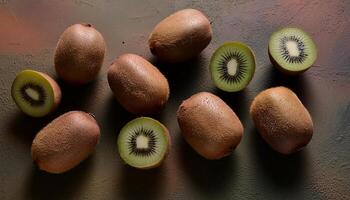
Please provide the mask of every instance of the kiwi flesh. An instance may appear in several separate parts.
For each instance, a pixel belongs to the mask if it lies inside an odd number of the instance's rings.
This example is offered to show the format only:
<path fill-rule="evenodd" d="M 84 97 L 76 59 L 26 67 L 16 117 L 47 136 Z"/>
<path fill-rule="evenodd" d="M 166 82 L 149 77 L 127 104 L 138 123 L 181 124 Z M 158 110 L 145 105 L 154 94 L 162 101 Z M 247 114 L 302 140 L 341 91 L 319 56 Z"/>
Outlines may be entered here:
<path fill-rule="evenodd" d="M 270 38 L 269 42 L 268 51 L 270 59 L 273 64 L 277 69 L 286 74 L 292 75 L 301 73 L 309 69 L 314 63 L 317 57 L 317 49 L 315 44 L 310 35 L 301 29 L 288 27 L 289 28 L 283 28 L 273 33 Z"/>
<path fill-rule="evenodd" d="M 166 157 L 169 151 L 171 143 L 169 133 L 167 128 L 157 120 L 147 117 L 139 117 L 129 122 L 122 128 L 118 137 L 118 148 L 120 156 L 125 163 L 133 167 L 141 169 L 147 169 L 154 168 L 160 165 Z"/>
<path fill-rule="evenodd" d="M 33 140 L 31 150 L 33 162 L 42 170 L 51 173 L 59 174 L 68 171 L 76 166 L 94 152 L 96 144 L 97 144 L 100 136 L 100 129 L 96 121 L 92 115 L 81 111 L 71 111 L 62 115 L 55 119 L 40 131 Z"/>
<path fill-rule="evenodd" d="M 143 115 L 156 113 L 160 111 L 168 100 L 170 91 L 168 82 L 164 75 L 152 64 L 140 56 L 133 54 L 124 54 L 119 56 L 111 66 L 108 71 L 108 82 L 110 87 L 120 104 L 129 112 L 138 115 Z"/>
<path fill-rule="evenodd" d="M 148 41 L 151 52 L 160 60 L 172 63 L 183 62 L 199 55 L 209 44 L 212 38 L 212 31 L 210 23 L 207 17 L 200 11 L 193 9 L 184 9 L 179 11 L 178 11 L 167 17 L 160 22 L 156 26 L 150 35 Z"/>
<path fill-rule="evenodd" d="M 53 79 L 48 75 L 44 73 L 32 70 L 24 70 L 17 74 L 15 79 L 12 84 L 11 90 L 11 94 L 13 99 L 19 108 L 26 114 L 33 117 L 42 117 L 51 113 L 57 108 L 61 100 L 61 90 L 59 86 L 54 79 Z"/>
<path fill-rule="evenodd" d="M 252 79 L 254 75 L 255 71 L 255 64 L 256 66 L 255 57 L 253 51 L 246 45 L 242 43 L 238 42 L 227 42 L 220 46 L 214 53 L 211 58 L 210 65 L 210 71 L 212 80 L 217 87 L 222 90 L 228 92 L 235 92 L 243 90 L 249 83 Z"/>
<path fill-rule="evenodd" d="M 80 85 L 85 84 L 93 80 L 97 77 L 100 70 L 102 66 L 105 53 L 106 49 L 106 45 L 103 37 L 92 25 L 88 24 L 76 24 L 67 28 L 60 37 L 56 48 L 54 60 L 55 64 L 55 68 L 57 73 L 62 80 L 69 84 L 74 85 Z"/>
<path fill-rule="evenodd" d="M 275 87 L 263 91 L 255 97 L 250 108 L 250 114 L 255 124 L 258 131 L 262 137 L 271 147 L 273 149 L 283 154 L 291 154 L 300 150 L 309 143 L 313 134 L 313 123 L 310 114 L 296 95 L 296 94 L 289 89 L 284 87 Z"/>
<path fill-rule="evenodd" d="M 201 92 L 192 96 L 188 99 L 182 102 L 177 112 L 177 119 L 182 135 L 187 142 L 195 151 L 206 159 L 215 160 L 230 155 L 240 142 L 243 134 L 243 126 L 239 119 L 234 112 L 225 102 L 215 95 L 207 92 Z"/>

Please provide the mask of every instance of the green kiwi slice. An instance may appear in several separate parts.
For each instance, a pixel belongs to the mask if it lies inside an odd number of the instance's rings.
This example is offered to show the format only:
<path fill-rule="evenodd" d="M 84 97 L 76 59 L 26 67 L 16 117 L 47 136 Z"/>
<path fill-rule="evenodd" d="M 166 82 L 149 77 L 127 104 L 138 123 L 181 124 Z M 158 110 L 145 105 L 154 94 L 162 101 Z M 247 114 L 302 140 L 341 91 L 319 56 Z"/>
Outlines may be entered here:
<path fill-rule="evenodd" d="M 227 42 L 218 48 L 214 53 L 211 58 L 210 65 L 210 69 L 211 77 L 215 85 L 220 89 L 224 91 L 231 92 L 236 92 L 244 89 L 249 83 L 252 79 L 255 72 L 255 58 L 254 54 L 250 48 L 246 45 L 242 43 L 238 42 Z"/>
<path fill-rule="evenodd" d="M 311 67 L 315 61 L 317 57 L 317 51 L 316 46 L 311 37 L 307 33 L 300 29 L 296 28 L 283 28 L 273 33 L 270 38 L 269 43 L 268 49 L 271 62 L 281 71 L 287 74 L 297 74 L 305 71 Z"/>
<path fill-rule="evenodd" d="M 169 150 L 170 144 L 170 137 L 167 128 L 157 120 L 147 117 L 141 117 L 133 120 L 129 122 L 122 128 L 118 137 L 118 147 L 119 153 L 123 161 L 129 165 L 136 168 L 143 169 L 147 169 L 156 167 L 160 165 L 165 158 Z"/>
<path fill-rule="evenodd" d="M 60 102 L 61 98 L 61 91 L 57 83 L 50 77 L 46 74 L 37 71 L 31 70 L 24 70 L 17 74 L 16 78 L 13 82 L 11 90 L 11 94 L 13 99 L 19 108 L 25 113 L 30 116 L 37 117 L 41 117 L 53 112 Z"/>

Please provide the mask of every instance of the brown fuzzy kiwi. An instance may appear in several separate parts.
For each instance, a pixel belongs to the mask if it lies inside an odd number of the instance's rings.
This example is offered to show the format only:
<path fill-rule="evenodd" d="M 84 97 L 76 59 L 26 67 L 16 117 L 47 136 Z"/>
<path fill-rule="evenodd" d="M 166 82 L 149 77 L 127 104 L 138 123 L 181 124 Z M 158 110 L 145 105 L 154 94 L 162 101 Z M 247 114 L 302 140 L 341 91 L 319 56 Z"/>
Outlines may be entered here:
<path fill-rule="evenodd" d="M 95 119 L 90 114 L 80 111 L 71 111 L 64 114 L 55 119 L 40 131 L 36 136 L 33 141 L 31 149 L 32 157 L 33 160 L 40 169 L 52 173 L 63 173 L 75 167 L 82 161 L 92 154 L 99 139 L 100 135 L 100 129 Z"/>
<path fill-rule="evenodd" d="M 313 133 L 313 123 L 310 114 L 296 95 L 290 89 L 283 87 L 275 87 L 263 91 L 255 97 L 250 108 L 250 114 L 259 132 L 264 140 L 275 150 L 283 154 L 290 154 L 298 151 L 308 144 L 312 137 Z"/>
<path fill-rule="evenodd" d="M 231 154 L 232 152 L 240 142 L 243 134 L 243 127 L 239 119 L 234 112 L 225 102 L 215 95 L 207 92 L 201 92 L 192 96 L 188 99 L 182 102 L 177 112 L 177 119 L 184 139 L 190 144 L 195 151 L 207 159 L 213 160 L 221 158 Z"/>
<path fill-rule="evenodd" d="M 106 49 L 106 45 L 103 36 L 94 28 L 89 24 L 76 24 L 69 27 L 64 31 L 59 40 L 57 45 L 54 59 L 55 63 L 55 67 L 56 71 L 61 79 L 70 84 L 75 85 L 79 85 L 87 83 L 95 79 L 97 76 L 102 66 L 105 53 Z"/>
<path fill-rule="evenodd" d="M 212 31 L 210 23 L 206 16 L 201 12 L 197 10 L 193 9 L 185 9 L 177 12 L 169 16 L 161 21 L 154 29 L 150 35 L 148 43 L 152 54 L 161 60 L 168 62 L 182 62 L 190 59 L 200 54 L 207 46 L 210 42 L 212 37 Z"/>
<path fill-rule="evenodd" d="M 128 111 L 137 115 L 142 115 L 155 113 L 160 111 L 160 110 L 167 101 L 169 96 L 169 85 L 167 80 L 163 74 L 153 65 L 143 58 L 134 54 L 124 54 L 117 58 L 115 62 L 110 67 L 108 73 L 108 81 L 110 87 L 120 104 Z"/>

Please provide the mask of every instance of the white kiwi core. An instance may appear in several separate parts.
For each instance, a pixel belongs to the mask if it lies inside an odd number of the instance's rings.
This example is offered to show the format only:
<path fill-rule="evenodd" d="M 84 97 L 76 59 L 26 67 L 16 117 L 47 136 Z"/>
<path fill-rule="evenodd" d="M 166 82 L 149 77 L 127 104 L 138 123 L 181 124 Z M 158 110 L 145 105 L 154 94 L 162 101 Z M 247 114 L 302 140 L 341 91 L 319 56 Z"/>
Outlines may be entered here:
<path fill-rule="evenodd" d="M 238 63 L 236 59 L 231 59 L 227 64 L 227 71 L 229 75 L 234 76 L 237 72 L 238 67 Z"/>
<path fill-rule="evenodd" d="M 286 44 L 286 48 L 290 56 L 294 57 L 298 57 L 300 54 L 298 47 L 298 45 L 296 41 L 287 41 Z"/>
<path fill-rule="evenodd" d="M 143 135 L 139 135 L 136 139 L 136 148 L 141 149 L 145 149 L 149 148 L 149 138 Z"/>
<path fill-rule="evenodd" d="M 39 99 L 40 97 L 40 96 L 38 92 L 38 91 L 35 90 L 31 88 L 26 88 L 28 89 L 25 89 L 26 94 L 32 99 L 37 101 L 41 99 Z"/>

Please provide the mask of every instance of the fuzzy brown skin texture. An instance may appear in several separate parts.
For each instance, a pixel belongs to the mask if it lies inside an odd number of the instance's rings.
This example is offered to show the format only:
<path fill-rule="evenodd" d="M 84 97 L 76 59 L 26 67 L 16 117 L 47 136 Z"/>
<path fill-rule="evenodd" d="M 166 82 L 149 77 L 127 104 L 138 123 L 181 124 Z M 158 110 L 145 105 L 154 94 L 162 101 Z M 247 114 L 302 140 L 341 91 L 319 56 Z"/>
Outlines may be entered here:
<path fill-rule="evenodd" d="M 55 80 L 53 79 L 48 75 L 44 73 L 40 72 L 39 72 L 42 76 L 46 78 L 46 79 L 50 84 L 53 89 L 54 97 L 54 104 L 52 108 L 50 113 L 51 113 L 56 110 L 60 103 L 61 102 L 62 94 L 61 90 L 59 86 Z"/>
<path fill-rule="evenodd" d="M 209 21 L 205 15 L 199 11 L 194 9 L 185 9 L 177 12 L 169 16 L 161 21 L 154 29 L 150 35 L 148 43 L 152 54 L 161 60 L 172 63 L 181 62 L 188 60 L 200 54 L 207 46 L 210 42 L 212 37 L 212 31 L 211 26 Z"/>
<path fill-rule="evenodd" d="M 291 154 L 298 151 L 308 144 L 312 137 L 313 133 L 313 123 L 310 114 L 296 95 L 290 89 L 283 87 L 275 87 L 262 91 L 253 101 L 250 108 L 250 114 L 258 130 L 262 137 L 271 147 L 273 149 L 283 154 Z"/>
<path fill-rule="evenodd" d="M 32 157 L 33 160 L 40 169 L 47 172 L 56 174 L 63 173 L 75 167 L 76 166 L 94 152 L 96 144 L 97 144 L 100 136 L 100 129 L 95 119 L 90 114 L 80 111 L 72 111 L 62 115 L 54 120 L 41 130 L 36 136 L 33 141 L 31 149 Z"/>
<path fill-rule="evenodd" d="M 244 131 L 243 127 L 239 119 L 231 108 L 221 99 L 213 94 L 206 92 L 201 92 L 192 96 L 188 99 L 182 102 L 177 112 L 177 119 L 184 138 L 192 147 L 198 153 L 207 159 L 214 160 L 230 155 L 232 152 L 240 142 Z"/>
<path fill-rule="evenodd" d="M 149 62 L 140 56 L 133 54 L 124 54 L 117 58 L 115 62 L 110 67 L 108 71 L 108 81 L 110 87 L 120 104 L 129 112 L 138 115 L 152 114 L 160 111 L 168 100 L 170 91 L 168 82 L 164 75 L 154 66 Z"/>
<path fill-rule="evenodd" d="M 295 71 L 291 71 L 286 69 L 279 65 L 276 61 L 272 56 L 268 47 L 268 52 L 269 58 L 274 67 L 278 69 L 278 70 L 284 74 L 293 76 L 296 75 L 300 74 L 306 71 L 311 68 L 311 66 L 305 69 L 306 70 Z"/>
<path fill-rule="evenodd" d="M 66 82 L 72 85 L 80 85 L 88 83 L 96 78 L 102 66 L 105 53 L 106 49 L 106 45 L 103 36 L 94 28 L 89 24 L 76 24 L 69 27 L 64 31 L 59 40 L 57 45 L 54 59 L 56 71 L 60 78 Z"/>

